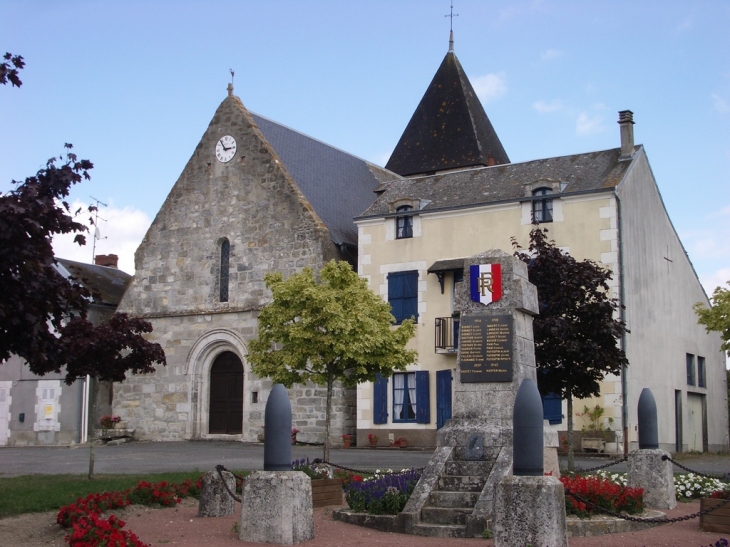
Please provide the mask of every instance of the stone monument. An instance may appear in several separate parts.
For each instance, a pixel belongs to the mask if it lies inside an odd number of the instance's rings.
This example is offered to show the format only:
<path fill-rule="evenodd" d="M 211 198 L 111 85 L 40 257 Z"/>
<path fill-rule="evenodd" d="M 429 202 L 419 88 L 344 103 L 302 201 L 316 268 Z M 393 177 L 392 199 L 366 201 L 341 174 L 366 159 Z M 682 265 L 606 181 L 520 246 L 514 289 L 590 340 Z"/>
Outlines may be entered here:
<path fill-rule="evenodd" d="M 270 392 L 265 411 L 264 470 L 252 473 L 245 478 L 241 499 L 241 514 L 239 526 L 239 539 L 252 542 L 292 545 L 314 538 L 313 506 L 311 484 L 311 479 L 302 472 L 291 470 L 291 406 L 286 390 L 282 384 L 275 384 Z"/>
<path fill-rule="evenodd" d="M 639 449 L 628 456 L 628 466 L 629 470 L 627 484 L 631 487 L 639 487 L 644 489 L 644 501 L 647 507 L 655 509 L 671 509 L 677 506 L 674 483 L 673 464 L 666 457 L 670 456 L 668 452 L 659 449 L 658 440 L 658 428 L 656 403 L 652 393 L 648 388 L 644 388 L 641 393 L 638 405 Z"/>
<path fill-rule="evenodd" d="M 537 290 L 528 280 L 527 267 L 523 262 L 501 250 L 492 250 L 465 259 L 463 264 L 464 282 L 457 284 L 454 307 L 460 315 L 460 338 L 456 372 L 454 376 L 452 418 L 437 434 L 437 448 L 414 492 L 401 515 L 402 527 L 406 532 L 427 535 L 443 534 L 444 528 L 429 530 L 420 515 L 430 512 L 429 506 L 446 483 L 457 485 L 450 488 L 470 488 L 472 492 L 482 484 L 473 511 L 459 520 L 465 524 L 465 530 L 454 529 L 452 535 L 478 536 L 492 524 L 494 488 L 498 481 L 512 472 L 512 449 L 513 409 L 516 395 L 522 381 L 526 379 L 536 380 L 532 319 L 538 312 Z M 474 449 L 473 442 L 479 436 L 482 441 L 482 457 L 477 460 L 470 459 Z"/>

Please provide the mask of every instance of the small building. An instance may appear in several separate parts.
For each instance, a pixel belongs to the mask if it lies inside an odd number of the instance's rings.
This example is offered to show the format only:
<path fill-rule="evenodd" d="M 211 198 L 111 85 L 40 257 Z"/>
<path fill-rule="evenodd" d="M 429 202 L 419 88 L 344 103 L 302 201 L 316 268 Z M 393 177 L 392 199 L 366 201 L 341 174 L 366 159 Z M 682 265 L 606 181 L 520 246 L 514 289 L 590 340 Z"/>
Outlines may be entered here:
<path fill-rule="evenodd" d="M 20 357 L 14 356 L 0 366 L 0 446 L 55 445 L 68 445 L 85 442 L 97 421 L 90 417 L 89 402 L 91 397 L 96 397 L 96 417 L 111 413 L 112 386 L 109 382 L 93 383 L 84 378 L 77 379 L 71 386 L 65 384 L 65 371 L 38 376 L 31 372 L 27 364 Z M 131 278 L 129 274 L 117 269 L 117 255 L 97 255 L 94 265 L 58 258 L 57 265 L 59 272 L 67 278 L 73 278 L 88 288 L 95 296 L 88 309 L 88 319 L 92 324 L 97 325 L 109 319 L 114 312 Z"/>

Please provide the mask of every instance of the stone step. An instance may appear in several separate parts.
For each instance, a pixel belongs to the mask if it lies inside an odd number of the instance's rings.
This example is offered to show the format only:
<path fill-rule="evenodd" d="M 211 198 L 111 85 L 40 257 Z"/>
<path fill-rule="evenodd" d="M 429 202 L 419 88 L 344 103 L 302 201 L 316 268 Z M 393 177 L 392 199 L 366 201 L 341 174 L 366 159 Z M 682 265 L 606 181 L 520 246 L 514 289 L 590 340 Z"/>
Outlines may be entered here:
<path fill-rule="evenodd" d="M 430 537 L 455 538 L 462 538 L 466 537 L 466 527 L 463 525 L 449 525 L 427 524 L 419 524 L 413 527 L 414 535 Z"/>
<path fill-rule="evenodd" d="M 457 476 L 445 475 L 440 475 L 438 482 L 438 490 L 454 492 L 480 492 L 486 483 L 487 477 L 485 476 L 461 475 Z"/>
<path fill-rule="evenodd" d="M 436 507 L 474 507 L 480 496 L 480 492 L 449 492 L 436 490 L 430 492 L 429 497 L 428 505 Z"/>
<path fill-rule="evenodd" d="M 494 464 L 494 460 L 467 461 L 455 460 L 446 461 L 444 472 L 445 475 L 467 475 L 488 476 Z"/>
<path fill-rule="evenodd" d="M 426 524 L 453 525 L 451 524 L 464 525 L 466 522 L 466 516 L 473 512 L 473 508 L 466 507 L 458 508 L 430 507 L 423 507 L 421 511 L 421 523 Z"/>

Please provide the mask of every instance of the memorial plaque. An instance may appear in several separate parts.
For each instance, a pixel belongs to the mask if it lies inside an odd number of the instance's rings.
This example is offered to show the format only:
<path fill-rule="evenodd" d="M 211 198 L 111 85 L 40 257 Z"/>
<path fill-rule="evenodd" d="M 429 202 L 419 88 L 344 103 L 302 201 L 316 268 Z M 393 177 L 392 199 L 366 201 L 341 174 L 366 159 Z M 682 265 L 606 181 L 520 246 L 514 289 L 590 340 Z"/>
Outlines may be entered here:
<path fill-rule="evenodd" d="M 462 316 L 460 323 L 459 347 L 461 382 L 466 383 L 489 382 L 511 382 L 513 374 L 512 360 L 513 334 L 512 315 L 479 315 L 477 316 Z"/>

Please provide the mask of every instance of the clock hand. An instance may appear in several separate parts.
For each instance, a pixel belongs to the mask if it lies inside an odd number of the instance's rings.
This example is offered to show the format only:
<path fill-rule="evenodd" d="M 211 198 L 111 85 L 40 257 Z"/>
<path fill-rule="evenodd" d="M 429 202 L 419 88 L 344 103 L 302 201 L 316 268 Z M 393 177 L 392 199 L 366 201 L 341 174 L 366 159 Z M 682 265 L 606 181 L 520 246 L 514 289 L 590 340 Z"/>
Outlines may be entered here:
<path fill-rule="evenodd" d="M 230 148 L 231 147 L 226 147 L 223 143 L 222 138 L 219 142 L 224 151 L 228 151 Z"/>

